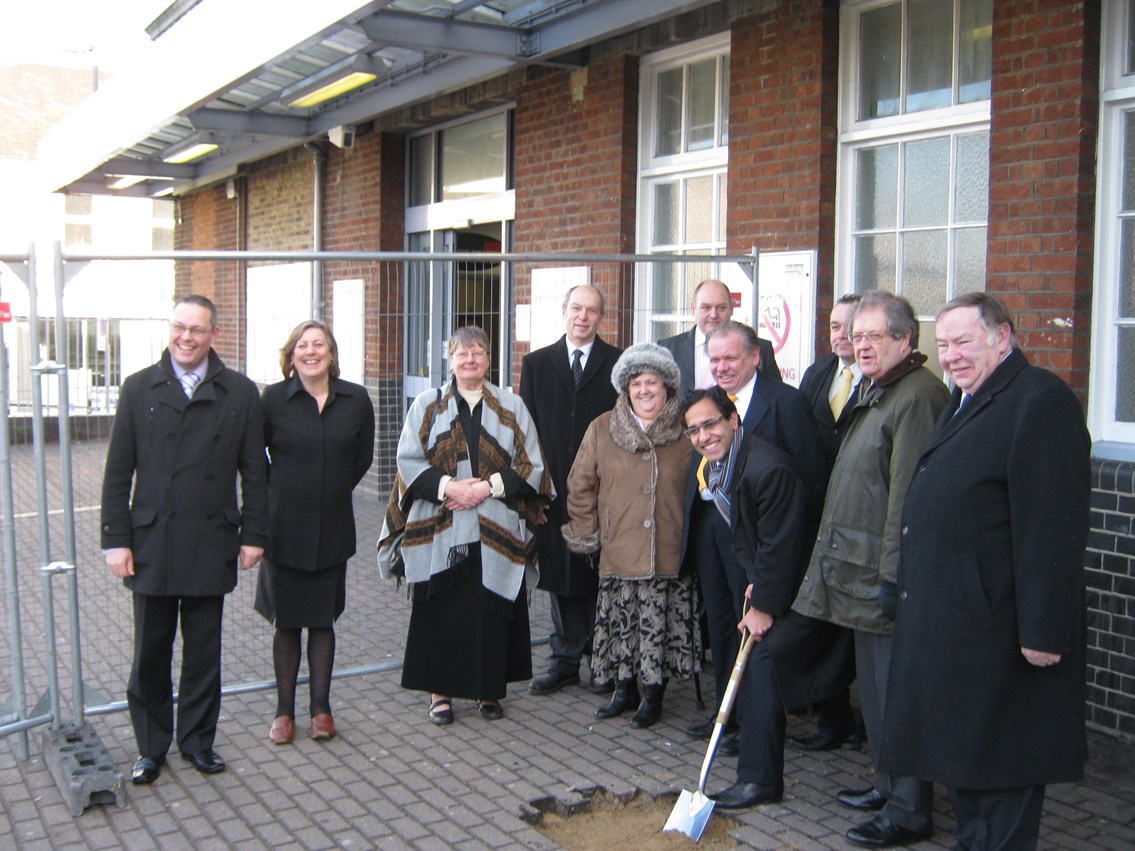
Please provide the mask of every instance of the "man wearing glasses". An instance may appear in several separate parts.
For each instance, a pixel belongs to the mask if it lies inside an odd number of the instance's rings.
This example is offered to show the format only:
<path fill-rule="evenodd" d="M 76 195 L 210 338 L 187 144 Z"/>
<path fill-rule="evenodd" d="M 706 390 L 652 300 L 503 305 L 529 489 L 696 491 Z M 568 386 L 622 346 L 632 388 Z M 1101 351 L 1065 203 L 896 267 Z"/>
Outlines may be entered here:
<path fill-rule="evenodd" d="M 177 743 L 182 756 L 200 772 L 213 775 L 226 769 L 213 747 L 221 700 L 221 630 L 224 596 L 236 586 L 238 561 L 244 570 L 260 562 L 268 531 L 264 435 L 257 389 L 248 378 L 228 370 L 211 348 L 218 333 L 215 305 L 204 296 L 190 295 L 177 301 L 170 326 L 169 344 L 158 363 L 128 377 L 122 387 L 107 456 L 102 495 L 101 537 L 107 566 L 134 593 L 134 659 L 127 690 L 128 705 L 140 755 L 132 771 L 133 784 L 150 784 L 158 777 L 175 734 L 171 669 L 174 639 L 180 619 L 183 657 L 177 708 Z M 235 480 L 240 473 L 241 501 L 237 505 Z"/>
<path fill-rule="evenodd" d="M 781 634 L 780 619 L 790 614 L 806 557 L 805 505 L 807 488 L 791 455 L 754 434 L 746 435 L 733 402 L 721 387 L 692 391 L 682 403 L 687 435 L 696 451 L 706 460 L 713 509 L 723 520 L 741 572 L 736 581 L 739 599 L 748 599 L 751 608 L 734 622 L 734 629 L 746 628 L 755 641 L 738 694 L 744 703 L 736 783 L 711 797 L 722 809 L 736 809 L 780 801 L 783 793 L 783 761 L 786 721 L 781 690 L 797 665 L 791 656 L 774 668 L 774 645 Z"/>
<path fill-rule="evenodd" d="M 903 503 L 920 454 L 949 398 L 945 385 L 924 365 L 927 357 L 916 350 L 920 325 L 907 300 L 880 290 L 865 292 L 851 319 L 851 339 L 863 378 L 829 479 L 819 533 L 793 610 L 853 630 L 860 701 L 872 757 L 878 766 L 896 606 L 896 580 L 901 536 Z M 841 791 L 836 798 L 846 807 L 879 815 L 845 834 L 851 843 L 868 847 L 892 847 L 931 835 L 931 783 L 879 772 L 872 788 Z"/>

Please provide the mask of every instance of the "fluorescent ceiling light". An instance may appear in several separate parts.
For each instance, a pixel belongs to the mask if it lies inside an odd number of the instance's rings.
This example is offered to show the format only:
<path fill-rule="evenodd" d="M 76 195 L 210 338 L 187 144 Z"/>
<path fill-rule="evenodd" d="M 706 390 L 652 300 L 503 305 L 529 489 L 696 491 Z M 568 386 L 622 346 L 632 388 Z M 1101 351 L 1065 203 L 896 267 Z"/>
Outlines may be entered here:
<path fill-rule="evenodd" d="M 289 102 L 289 107 L 304 108 L 314 106 L 339 96 L 377 79 L 377 75 L 367 72 L 355 71 L 316 89 Z"/>
<path fill-rule="evenodd" d="M 179 164 L 185 163 L 198 158 L 217 149 L 220 145 L 210 142 L 199 142 L 162 158 L 165 163 Z"/>
<path fill-rule="evenodd" d="M 147 175 L 131 175 L 121 177 L 109 185 L 109 189 L 120 190 L 128 188 L 150 179 Z"/>

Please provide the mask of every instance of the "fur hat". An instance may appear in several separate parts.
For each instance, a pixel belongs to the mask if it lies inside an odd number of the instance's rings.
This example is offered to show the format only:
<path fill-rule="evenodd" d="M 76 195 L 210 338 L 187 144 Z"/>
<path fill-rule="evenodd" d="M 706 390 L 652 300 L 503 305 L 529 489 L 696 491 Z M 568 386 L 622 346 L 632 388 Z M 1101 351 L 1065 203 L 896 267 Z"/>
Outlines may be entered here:
<path fill-rule="evenodd" d="M 626 348 L 612 369 L 611 380 L 616 391 L 622 394 L 626 394 L 630 380 L 643 372 L 650 372 L 658 375 L 668 389 L 677 392 L 680 384 L 680 376 L 678 367 L 670 351 L 654 343 L 639 343 Z"/>

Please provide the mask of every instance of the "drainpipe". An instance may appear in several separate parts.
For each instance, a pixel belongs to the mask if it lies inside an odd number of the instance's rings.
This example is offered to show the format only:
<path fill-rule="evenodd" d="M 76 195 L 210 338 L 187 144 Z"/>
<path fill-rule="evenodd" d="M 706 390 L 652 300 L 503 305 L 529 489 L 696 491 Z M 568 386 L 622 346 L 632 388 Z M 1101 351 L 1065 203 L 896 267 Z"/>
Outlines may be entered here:
<path fill-rule="evenodd" d="M 303 146 L 313 155 L 314 171 L 313 212 L 313 251 L 318 252 L 323 250 L 322 229 L 322 213 L 323 187 L 327 160 L 327 154 L 322 145 L 309 141 Z M 312 265 L 311 298 L 311 318 L 323 321 L 325 304 L 322 291 L 323 271 L 323 261 L 316 259 Z"/>

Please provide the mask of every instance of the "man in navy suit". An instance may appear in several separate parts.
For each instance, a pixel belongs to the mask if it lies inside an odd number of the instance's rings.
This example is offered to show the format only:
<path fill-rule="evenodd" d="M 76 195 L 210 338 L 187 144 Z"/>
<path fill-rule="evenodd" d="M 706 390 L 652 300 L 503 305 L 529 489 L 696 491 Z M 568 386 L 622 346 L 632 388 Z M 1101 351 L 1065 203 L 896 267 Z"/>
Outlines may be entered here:
<path fill-rule="evenodd" d="M 712 387 L 715 383 L 710 372 L 708 356 L 705 348 L 707 335 L 723 323 L 730 320 L 733 312 L 732 298 L 728 287 L 720 280 L 707 279 L 695 287 L 691 307 L 696 326 L 688 331 L 661 340 L 659 344 L 670 351 L 679 367 L 680 379 L 679 395 L 684 398 L 690 390 Z M 776 383 L 781 381 L 780 370 L 776 363 L 772 345 L 768 340 L 759 339 L 758 344 L 760 353 L 759 366 L 760 373 Z"/>
<path fill-rule="evenodd" d="M 730 396 L 746 435 L 754 435 L 786 452 L 794 460 L 805 488 L 805 527 L 807 540 L 813 540 L 823 502 L 824 488 L 828 471 L 814 421 L 805 397 L 796 389 L 759 373 L 760 351 L 756 332 L 749 326 L 730 321 L 719 324 L 708 336 L 707 349 L 713 381 Z M 732 533 L 716 510 L 701 467 L 695 463 L 687 496 L 687 530 L 684 536 L 684 557 L 694 559 L 704 602 L 717 691 L 716 702 L 718 706 L 738 648 L 738 631 L 746 573 L 733 551 Z M 712 732 L 713 718 L 690 726 L 688 734 L 703 739 Z M 735 742 L 725 742 L 725 754 L 738 747 Z"/>
<path fill-rule="evenodd" d="M 550 592 L 553 632 L 549 640 L 551 655 L 548 671 L 532 681 L 528 690 L 534 695 L 548 695 L 579 681 L 580 658 L 589 652 L 595 619 L 598 578 L 589 556 L 570 553 L 559 529 L 567 520 L 567 478 L 582 439 L 593 418 L 613 408 L 617 394 L 611 382 L 611 370 L 622 351 L 597 337 L 606 307 L 601 292 L 590 285 L 573 286 L 564 296 L 563 311 L 565 334 L 556 342 L 526 355 L 522 363 L 520 394 L 534 421 L 557 496 L 548 508 L 547 521 L 535 531 L 540 570 L 539 589 Z"/>

